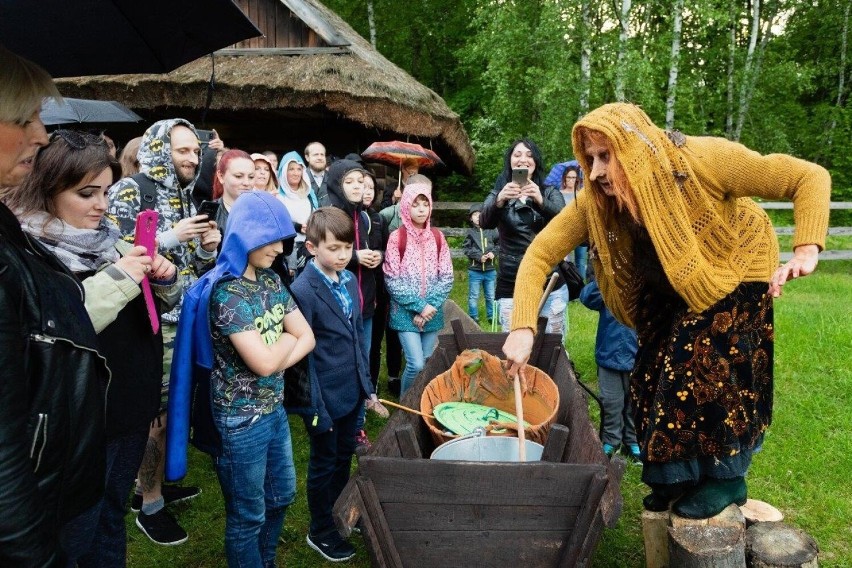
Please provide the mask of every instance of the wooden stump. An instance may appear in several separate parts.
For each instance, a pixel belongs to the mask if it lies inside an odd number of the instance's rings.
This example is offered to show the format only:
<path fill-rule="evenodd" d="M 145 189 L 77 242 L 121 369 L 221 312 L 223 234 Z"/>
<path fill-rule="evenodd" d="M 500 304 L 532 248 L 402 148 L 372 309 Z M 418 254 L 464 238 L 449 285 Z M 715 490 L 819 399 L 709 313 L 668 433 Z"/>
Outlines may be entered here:
<path fill-rule="evenodd" d="M 679 528 L 687 526 L 708 526 L 715 527 L 736 528 L 745 531 L 745 520 L 744 516 L 737 505 L 731 504 L 720 513 L 712 517 L 704 519 L 692 519 L 679 516 L 671 512 L 670 527 Z"/>
<path fill-rule="evenodd" d="M 815 541 L 803 531 L 780 522 L 766 522 L 753 525 L 747 530 L 747 553 L 751 568 L 818 568 L 818 547 Z"/>
<path fill-rule="evenodd" d="M 642 526 L 646 564 L 646 568 L 668 568 L 669 564 L 669 559 L 667 537 L 667 531 L 669 519 L 669 511 L 657 512 L 643 510 L 642 517 Z"/>
<path fill-rule="evenodd" d="M 672 527 L 668 528 L 669 540 L 669 556 L 670 566 L 680 568 L 745 568 L 745 552 L 744 531 L 742 527 L 724 527 L 716 526 L 686 525 L 679 527 Z"/>
<path fill-rule="evenodd" d="M 739 507 L 745 518 L 747 527 L 760 522 L 779 522 L 783 520 L 783 515 L 778 509 L 767 503 L 762 501 L 752 499 L 748 499 L 745 505 Z"/>

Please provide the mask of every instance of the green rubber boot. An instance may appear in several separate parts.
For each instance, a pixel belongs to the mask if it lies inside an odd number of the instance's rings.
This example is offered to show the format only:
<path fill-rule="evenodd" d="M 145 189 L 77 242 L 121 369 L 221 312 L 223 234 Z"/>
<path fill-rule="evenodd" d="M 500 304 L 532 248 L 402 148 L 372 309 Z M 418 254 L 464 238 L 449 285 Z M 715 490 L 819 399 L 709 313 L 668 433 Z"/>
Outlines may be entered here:
<path fill-rule="evenodd" d="M 747 489 L 744 477 L 738 477 L 729 479 L 721 479 L 707 478 L 697 485 L 687 491 L 672 507 L 672 511 L 679 516 L 694 519 L 710 518 L 718 514 L 731 504 L 744 505 L 747 499 Z"/>

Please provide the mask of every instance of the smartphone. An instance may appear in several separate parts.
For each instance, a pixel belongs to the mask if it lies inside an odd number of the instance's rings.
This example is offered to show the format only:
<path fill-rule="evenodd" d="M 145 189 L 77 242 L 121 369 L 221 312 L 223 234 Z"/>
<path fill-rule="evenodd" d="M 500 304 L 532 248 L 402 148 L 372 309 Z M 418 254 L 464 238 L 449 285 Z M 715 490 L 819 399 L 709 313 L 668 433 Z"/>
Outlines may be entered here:
<path fill-rule="evenodd" d="M 215 221 L 221 204 L 220 202 L 205 200 L 198 206 L 197 215 L 207 215 L 208 221 Z"/>
<path fill-rule="evenodd" d="M 208 146 L 210 140 L 217 137 L 214 130 L 208 130 L 198 129 L 197 132 L 199 141 L 202 151 Z"/>
<path fill-rule="evenodd" d="M 512 182 L 522 187 L 528 183 L 529 179 L 529 168 L 512 168 Z"/>
<path fill-rule="evenodd" d="M 158 214 L 156 210 L 145 210 L 140 212 L 137 216 L 134 238 L 134 245 L 146 247 L 147 255 L 154 257 L 156 251 L 156 232 L 158 224 Z M 153 334 L 157 334 L 160 326 L 159 315 L 157 311 L 148 277 L 146 275 L 140 283 Z"/>

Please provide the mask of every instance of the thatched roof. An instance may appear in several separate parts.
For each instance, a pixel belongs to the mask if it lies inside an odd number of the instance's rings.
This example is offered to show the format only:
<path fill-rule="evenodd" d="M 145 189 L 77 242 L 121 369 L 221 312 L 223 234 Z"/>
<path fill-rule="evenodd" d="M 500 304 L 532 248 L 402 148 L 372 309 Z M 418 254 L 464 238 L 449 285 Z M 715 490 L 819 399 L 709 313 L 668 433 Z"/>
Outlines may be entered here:
<path fill-rule="evenodd" d="M 315 0 L 274 0 L 287 7 L 324 40 L 327 47 L 308 49 L 231 49 L 215 53 L 215 92 L 209 109 L 302 112 L 343 117 L 368 127 L 397 134 L 404 139 L 432 146 L 450 166 L 469 174 L 474 164 L 473 148 L 459 118 L 439 96 L 381 55 L 337 15 Z M 206 56 L 165 75 L 152 74 L 81 77 L 57 81 L 64 96 L 120 101 L 138 111 L 164 107 L 198 107 L 204 103 L 213 64 Z"/>

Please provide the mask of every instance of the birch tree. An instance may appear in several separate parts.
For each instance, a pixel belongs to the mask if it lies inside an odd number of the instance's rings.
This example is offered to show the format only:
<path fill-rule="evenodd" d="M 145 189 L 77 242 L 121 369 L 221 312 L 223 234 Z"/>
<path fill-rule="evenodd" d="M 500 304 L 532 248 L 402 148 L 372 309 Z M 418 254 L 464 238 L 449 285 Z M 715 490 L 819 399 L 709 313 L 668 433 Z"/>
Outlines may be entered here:
<path fill-rule="evenodd" d="M 591 23 L 590 0 L 582 0 L 581 5 L 581 50 L 580 73 L 580 86 L 579 109 L 578 118 L 589 112 L 589 105 L 591 82 L 591 34 L 592 28 Z"/>
<path fill-rule="evenodd" d="M 840 62 L 838 76 L 838 85 L 836 102 L 835 103 L 836 111 L 833 115 L 831 123 L 828 132 L 827 143 L 829 156 L 831 154 L 834 132 L 837 125 L 837 115 L 842 107 L 845 83 L 846 56 L 850 5 L 852 2 L 847 1 L 844 11 L 841 39 L 840 58 Z"/>
<path fill-rule="evenodd" d="M 618 16 L 620 28 L 617 58 L 615 82 L 614 90 L 616 101 L 625 101 L 625 83 L 627 52 L 627 44 L 630 30 L 629 25 L 629 15 L 631 7 L 631 0 L 622 0 L 620 12 L 618 12 Z"/>
<path fill-rule="evenodd" d="M 373 0 L 367 0 L 367 15 L 369 31 L 370 41 L 371 44 L 374 49 L 376 48 L 376 26 L 375 19 L 374 4 Z"/>
<path fill-rule="evenodd" d="M 680 46 L 683 10 L 683 0 L 675 0 L 673 12 L 673 35 L 672 39 L 668 88 L 668 93 L 666 103 L 666 114 L 665 125 L 666 129 L 670 130 L 674 128 L 675 107 L 678 75 L 680 55 Z"/>

